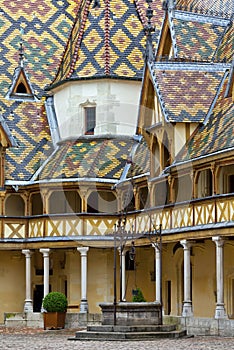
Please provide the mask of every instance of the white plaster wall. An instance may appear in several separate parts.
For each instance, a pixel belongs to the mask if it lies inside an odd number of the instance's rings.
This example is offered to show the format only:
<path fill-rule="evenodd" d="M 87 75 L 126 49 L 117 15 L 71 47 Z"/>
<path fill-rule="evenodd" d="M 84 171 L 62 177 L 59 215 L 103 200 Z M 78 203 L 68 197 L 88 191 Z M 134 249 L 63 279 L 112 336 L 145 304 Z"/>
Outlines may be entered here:
<path fill-rule="evenodd" d="M 108 134 L 116 134 L 131 135 L 135 134 L 140 93 L 141 86 L 141 82 L 133 81 L 108 80 L 79 81 L 67 84 L 54 91 L 54 103 L 60 132 L 62 139 L 79 136 L 84 134 L 84 108 L 83 104 L 87 103 L 96 104 L 96 122 L 95 135 Z"/>

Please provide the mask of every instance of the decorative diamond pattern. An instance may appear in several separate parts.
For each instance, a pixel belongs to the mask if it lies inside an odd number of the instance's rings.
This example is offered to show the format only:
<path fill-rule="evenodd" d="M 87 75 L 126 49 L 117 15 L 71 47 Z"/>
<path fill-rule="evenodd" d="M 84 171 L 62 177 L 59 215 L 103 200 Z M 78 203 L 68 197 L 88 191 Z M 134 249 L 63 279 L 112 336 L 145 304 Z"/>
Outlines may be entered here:
<path fill-rule="evenodd" d="M 100 8 L 94 10 L 90 1 L 80 4 L 80 10 L 82 14 L 81 19 L 78 18 L 70 37 L 56 78 L 53 83 L 59 82 L 69 78 L 80 78 L 104 76 L 125 77 L 134 77 L 140 79 L 142 76 L 142 71 L 144 63 L 143 56 L 145 48 L 145 35 L 143 25 L 145 21 L 145 3 L 132 0 L 100 0 Z M 155 2 L 162 4 L 159 0 Z M 156 31 L 159 32 L 159 26 Z"/>
<path fill-rule="evenodd" d="M 162 69 L 155 69 L 154 72 L 155 85 L 156 85 L 160 94 L 165 107 L 169 122 L 184 122 L 188 121 L 192 122 L 203 122 L 213 101 L 217 94 L 218 89 L 221 83 L 225 73 L 223 70 L 219 71 L 205 71 L 199 70 L 199 65 L 195 70 L 188 69 L 185 65 L 182 67 L 175 66 L 174 70 L 167 69 L 166 63 Z"/>
<path fill-rule="evenodd" d="M 88 140 L 80 140 L 73 142 L 64 142 L 50 161 L 45 166 L 42 170 L 39 176 L 40 180 L 48 179 L 79 178 L 103 178 L 119 180 L 123 172 L 128 156 L 131 154 L 132 148 L 135 142 L 132 138 L 125 138 L 124 140 L 118 139 L 95 140 L 91 142 Z M 148 162 L 149 157 L 147 148 L 140 145 L 138 152 L 139 154 L 134 158 L 134 162 L 140 161 L 140 164 L 136 164 L 134 171 L 134 175 L 142 174 L 148 170 L 149 163 Z"/>
<path fill-rule="evenodd" d="M 40 165 L 42 161 L 46 159 L 48 151 L 51 149 L 51 141 L 49 128 L 43 105 L 45 100 L 43 99 L 38 103 L 9 101 L 4 98 L 11 85 L 15 68 L 18 66 L 20 41 L 22 42 L 24 50 L 25 62 L 24 66 L 34 90 L 39 99 L 44 94 L 43 90 L 45 86 L 50 83 L 55 74 L 77 10 L 77 2 L 73 1 L 51 1 L 40 0 L 10 1 L 4 0 L 1 4 L 0 29 L 0 52 L 1 56 L 0 63 L 0 106 L 2 114 L 8 125 L 19 147 L 6 150 L 6 180 L 29 180 Z"/>
<path fill-rule="evenodd" d="M 214 56 L 218 45 L 227 27 L 219 25 L 215 25 L 211 23 L 203 23 L 192 21 L 187 21 L 175 18 L 173 21 L 175 32 L 177 49 L 178 53 L 178 57 L 185 58 L 190 58 L 200 60 L 211 60 Z"/>
<path fill-rule="evenodd" d="M 229 148 L 234 147 L 234 131 L 233 120 L 234 106 L 230 98 L 226 98 L 221 100 L 216 106 L 206 126 L 201 126 L 197 132 L 178 156 L 176 161 L 191 159 L 195 158 Z"/>

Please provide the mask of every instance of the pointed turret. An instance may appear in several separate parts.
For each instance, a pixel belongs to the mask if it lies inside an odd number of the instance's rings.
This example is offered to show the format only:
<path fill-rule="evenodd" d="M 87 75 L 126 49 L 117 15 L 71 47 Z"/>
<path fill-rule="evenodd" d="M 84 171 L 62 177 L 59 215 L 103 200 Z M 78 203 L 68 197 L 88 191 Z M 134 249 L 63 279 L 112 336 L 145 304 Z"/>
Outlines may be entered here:
<path fill-rule="evenodd" d="M 131 0 L 122 0 L 118 1 L 112 0 L 102 0 L 98 1 L 82 0 L 80 4 L 76 19 L 64 52 L 57 74 L 52 84 L 52 87 L 63 82 L 68 80 L 92 78 L 103 78 L 107 77 L 118 78 L 122 78 L 141 79 L 144 62 L 143 57 L 145 50 L 145 35 L 144 31 L 145 19 L 145 8 L 142 2 Z"/>
<path fill-rule="evenodd" d="M 156 17 L 162 9 L 161 0 L 150 1 L 142 0 L 105 0 L 93 1 L 88 0 L 80 2 L 77 16 L 69 38 L 56 76 L 52 84 L 48 89 L 54 100 L 54 105 L 60 133 L 62 139 L 84 135 L 135 135 L 137 114 L 140 90 L 144 64 L 144 57 L 150 56 L 153 61 L 153 47 L 159 34 L 159 23 Z"/>

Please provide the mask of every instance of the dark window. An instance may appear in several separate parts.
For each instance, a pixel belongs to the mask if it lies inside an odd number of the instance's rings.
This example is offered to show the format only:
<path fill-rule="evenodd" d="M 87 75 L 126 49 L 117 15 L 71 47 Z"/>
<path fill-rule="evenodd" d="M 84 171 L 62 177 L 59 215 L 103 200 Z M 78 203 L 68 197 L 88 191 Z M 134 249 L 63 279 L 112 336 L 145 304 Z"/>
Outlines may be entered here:
<path fill-rule="evenodd" d="M 27 92 L 25 85 L 21 82 L 17 87 L 16 93 L 26 94 Z"/>
<path fill-rule="evenodd" d="M 229 188 L 228 192 L 231 193 L 233 193 L 234 191 L 234 175 L 230 175 L 228 176 L 229 184 Z"/>
<path fill-rule="evenodd" d="M 96 125 L 96 107 L 85 107 L 85 134 L 88 135 L 93 135 L 94 133 L 94 129 Z"/>

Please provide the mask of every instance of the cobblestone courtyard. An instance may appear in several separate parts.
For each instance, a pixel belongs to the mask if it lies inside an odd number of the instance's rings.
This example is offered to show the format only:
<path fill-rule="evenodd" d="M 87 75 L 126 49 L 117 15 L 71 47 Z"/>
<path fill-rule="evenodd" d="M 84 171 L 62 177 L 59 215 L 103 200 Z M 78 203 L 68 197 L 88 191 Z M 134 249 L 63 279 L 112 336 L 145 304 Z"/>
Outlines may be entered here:
<path fill-rule="evenodd" d="M 73 337 L 75 334 L 75 330 L 50 331 L 50 330 L 45 331 L 41 329 L 34 330 L 26 329 L 10 329 L 0 328 L 0 349 L 3 350 L 11 349 L 22 350 L 26 349 L 49 350 L 74 350 L 78 349 L 83 350 L 98 350 L 102 347 L 102 350 L 116 350 L 120 349 L 129 350 L 155 350 L 159 349 L 172 350 L 174 349 L 179 350 L 184 349 L 200 350 L 204 349 L 209 350 L 213 349 L 216 350 L 229 350 L 234 349 L 234 338 L 211 337 L 202 337 L 186 338 L 174 340 L 170 339 L 163 339 L 147 341 L 117 341 L 113 342 L 109 341 L 76 341 L 68 340 L 69 337 Z"/>

